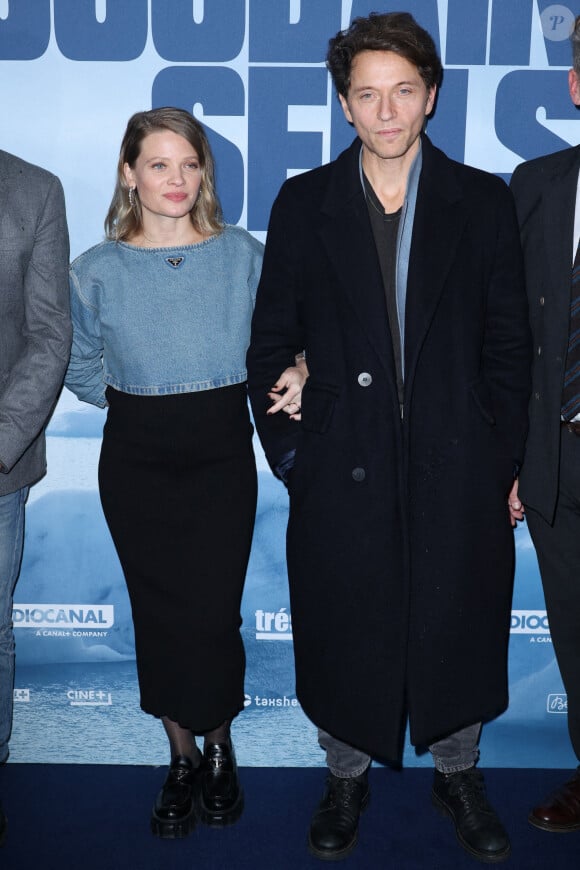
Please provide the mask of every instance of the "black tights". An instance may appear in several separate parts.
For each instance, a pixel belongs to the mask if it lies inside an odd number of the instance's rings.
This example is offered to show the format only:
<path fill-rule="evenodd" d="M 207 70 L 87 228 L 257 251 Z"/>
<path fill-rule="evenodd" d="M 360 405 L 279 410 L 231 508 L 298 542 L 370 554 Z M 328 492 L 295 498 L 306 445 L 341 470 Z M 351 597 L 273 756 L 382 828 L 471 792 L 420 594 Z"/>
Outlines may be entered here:
<path fill-rule="evenodd" d="M 162 717 L 162 721 L 169 740 L 171 757 L 172 759 L 179 755 L 189 757 L 196 767 L 200 760 L 200 751 L 196 744 L 195 737 L 192 731 L 180 725 L 167 717 Z M 209 744 L 228 743 L 230 735 L 230 720 L 226 721 L 216 728 L 204 734 L 204 749 Z"/>

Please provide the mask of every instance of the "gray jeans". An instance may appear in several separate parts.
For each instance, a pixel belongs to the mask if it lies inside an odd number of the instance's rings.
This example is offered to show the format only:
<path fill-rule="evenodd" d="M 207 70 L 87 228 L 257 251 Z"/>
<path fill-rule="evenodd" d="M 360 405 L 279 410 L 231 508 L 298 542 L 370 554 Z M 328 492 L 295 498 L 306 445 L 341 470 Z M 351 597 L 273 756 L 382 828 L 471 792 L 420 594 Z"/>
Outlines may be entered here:
<path fill-rule="evenodd" d="M 476 763 L 479 755 L 478 742 L 482 724 L 479 722 L 460 730 L 428 746 L 437 770 L 445 774 L 453 773 L 470 768 Z M 369 755 L 333 737 L 322 729 L 318 729 L 319 744 L 326 750 L 327 764 L 331 773 L 340 778 L 350 778 L 361 774 L 370 766 L 371 759 Z"/>

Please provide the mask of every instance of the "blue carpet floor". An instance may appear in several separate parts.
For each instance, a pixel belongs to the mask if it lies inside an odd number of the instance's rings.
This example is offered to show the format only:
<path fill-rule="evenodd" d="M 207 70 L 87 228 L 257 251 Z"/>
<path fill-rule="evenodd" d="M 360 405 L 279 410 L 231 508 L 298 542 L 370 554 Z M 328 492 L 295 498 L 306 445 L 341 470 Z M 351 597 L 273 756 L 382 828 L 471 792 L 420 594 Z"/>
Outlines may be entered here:
<path fill-rule="evenodd" d="M 150 835 L 148 823 L 152 801 L 165 776 L 165 770 L 151 767 L 7 764 L 0 772 L 0 791 L 9 826 L 5 845 L 0 850 L 0 870 L 159 870 L 319 870 L 326 865 L 307 854 L 306 837 L 310 816 L 323 788 L 323 769 L 243 769 L 241 773 L 246 795 L 246 809 L 239 823 L 221 831 L 198 826 L 186 840 L 162 841 Z M 360 823 L 359 843 L 354 853 L 340 865 L 347 870 L 460 870 L 484 866 L 464 853 L 457 843 L 451 822 L 437 814 L 430 804 L 431 771 L 424 769 L 407 769 L 401 772 L 374 767 L 370 773 L 372 800 Z M 526 822 L 530 805 L 569 774 L 555 770 L 491 769 L 485 772 L 489 795 L 509 831 L 512 842 L 512 856 L 503 866 L 508 870 L 574 870 L 580 869 L 580 833 L 562 835 L 541 833 Z"/>

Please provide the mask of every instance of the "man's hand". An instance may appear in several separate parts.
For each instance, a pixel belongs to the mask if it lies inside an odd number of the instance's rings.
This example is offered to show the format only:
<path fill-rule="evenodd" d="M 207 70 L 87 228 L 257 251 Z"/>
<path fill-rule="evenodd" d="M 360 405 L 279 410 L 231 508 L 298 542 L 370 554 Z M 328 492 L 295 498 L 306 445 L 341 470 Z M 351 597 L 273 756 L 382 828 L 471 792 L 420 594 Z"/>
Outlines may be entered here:
<path fill-rule="evenodd" d="M 523 505 L 518 496 L 518 479 L 516 478 L 508 496 L 508 504 L 510 516 L 510 520 L 512 527 L 516 526 L 518 521 L 523 520 L 525 511 Z"/>

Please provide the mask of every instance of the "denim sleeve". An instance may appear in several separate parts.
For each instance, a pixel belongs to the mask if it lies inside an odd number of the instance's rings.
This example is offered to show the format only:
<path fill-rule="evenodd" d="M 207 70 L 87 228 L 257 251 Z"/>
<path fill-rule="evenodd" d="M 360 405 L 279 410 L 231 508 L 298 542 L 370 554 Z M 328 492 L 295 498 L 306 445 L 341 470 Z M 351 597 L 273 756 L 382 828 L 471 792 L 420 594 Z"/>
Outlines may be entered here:
<path fill-rule="evenodd" d="M 98 310 L 87 302 L 82 296 L 76 275 L 71 270 L 70 277 L 71 305 L 71 315 L 73 327 L 73 336 L 70 360 L 64 383 L 80 400 L 102 407 L 106 407 L 105 388 L 103 377 L 103 340 L 101 334 Z"/>

